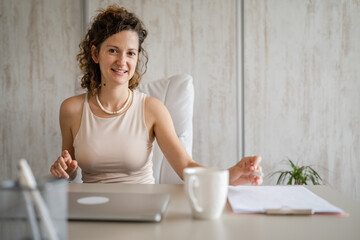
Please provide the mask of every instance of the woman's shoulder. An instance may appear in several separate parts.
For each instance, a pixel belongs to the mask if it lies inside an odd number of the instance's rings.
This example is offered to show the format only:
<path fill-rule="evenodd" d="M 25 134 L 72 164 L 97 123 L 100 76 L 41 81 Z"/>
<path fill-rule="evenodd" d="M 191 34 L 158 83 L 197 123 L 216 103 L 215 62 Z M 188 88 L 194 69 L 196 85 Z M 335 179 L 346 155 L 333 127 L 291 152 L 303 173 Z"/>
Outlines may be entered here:
<path fill-rule="evenodd" d="M 163 114 L 168 114 L 168 111 L 166 107 L 159 99 L 152 97 L 146 96 L 145 103 L 145 111 L 147 114 L 147 115 L 152 117 L 156 119 L 161 118 L 165 115 Z"/>
<path fill-rule="evenodd" d="M 82 94 L 70 97 L 64 100 L 61 105 L 60 110 L 61 115 L 70 116 L 71 116 L 74 114 L 76 114 L 81 113 L 84 103 L 86 95 L 86 93 L 85 93 L 83 94 Z"/>
<path fill-rule="evenodd" d="M 158 99 L 153 97 L 147 96 L 145 98 L 145 104 L 146 108 L 150 110 L 154 110 L 165 107 L 163 103 Z"/>

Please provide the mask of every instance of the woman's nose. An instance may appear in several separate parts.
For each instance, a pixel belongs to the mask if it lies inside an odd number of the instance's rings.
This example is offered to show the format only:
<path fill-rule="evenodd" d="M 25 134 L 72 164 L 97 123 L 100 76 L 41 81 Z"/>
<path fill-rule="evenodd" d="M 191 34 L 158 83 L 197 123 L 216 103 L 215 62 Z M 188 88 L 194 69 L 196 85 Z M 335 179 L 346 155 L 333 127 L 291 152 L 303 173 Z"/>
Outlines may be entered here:
<path fill-rule="evenodd" d="M 126 63 L 126 55 L 122 54 L 119 54 L 117 60 L 117 64 L 121 66 L 125 65 Z"/>

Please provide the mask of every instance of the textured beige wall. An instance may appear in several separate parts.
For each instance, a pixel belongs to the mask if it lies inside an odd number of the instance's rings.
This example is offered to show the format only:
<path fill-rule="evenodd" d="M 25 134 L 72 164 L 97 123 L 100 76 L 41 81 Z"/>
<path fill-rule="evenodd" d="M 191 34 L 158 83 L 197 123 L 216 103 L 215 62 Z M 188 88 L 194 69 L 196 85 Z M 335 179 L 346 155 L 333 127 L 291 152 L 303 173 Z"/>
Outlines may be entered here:
<path fill-rule="evenodd" d="M 0 48 L 1 56 L 0 61 L 1 81 L 0 96 L 1 94 L 0 109 L 0 180 L 16 177 L 16 165 L 19 158 L 26 157 L 37 175 L 49 173 L 49 162 L 53 162 L 61 150 L 61 138 L 58 121 L 58 112 L 61 101 L 74 93 L 75 84 L 73 80 L 78 73 L 75 55 L 80 38 L 81 30 L 81 5 L 79 1 L 69 1 L 45 0 L 39 1 L 4 0 L 0 2 Z"/>
<path fill-rule="evenodd" d="M 235 24 L 236 18 L 236 1 L 226 1 L 218 0 L 214 1 L 200 0 L 191 1 L 175 0 L 167 1 L 163 0 L 131 1 L 101 1 L 91 0 L 88 9 L 90 19 L 100 7 L 104 8 L 112 3 L 117 3 L 138 15 L 143 21 L 149 32 L 145 45 L 149 55 L 148 70 L 144 77 L 145 82 L 179 73 L 187 73 L 193 76 L 194 80 L 195 94 L 194 119 L 194 134 L 193 157 L 196 161 L 210 166 L 229 167 L 237 161 L 237 147 L 236 130 L 237 124 L 236 105 L 237 101 L 236 94 L 236 28 Z"/>
<path fill-rule="evenodd" d="M 302 164 L 313 165 L 320 173 L 328 185 L 360 201 L 360 119 L 360 67 L 360 1 L 338 0 L 327 1 L 279 0 L 275 1 L 245 0 L 245 126 L 245 154 L 258 153 L 263 156 L 265 173 L 286 167 L 280 161 L 289 158 Z"/>

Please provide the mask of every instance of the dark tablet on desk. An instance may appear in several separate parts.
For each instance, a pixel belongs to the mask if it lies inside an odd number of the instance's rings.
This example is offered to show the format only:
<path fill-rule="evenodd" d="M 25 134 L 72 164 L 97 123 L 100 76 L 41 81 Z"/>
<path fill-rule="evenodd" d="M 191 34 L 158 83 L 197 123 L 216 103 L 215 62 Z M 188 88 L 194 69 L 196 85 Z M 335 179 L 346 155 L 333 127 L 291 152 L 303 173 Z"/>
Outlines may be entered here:
<path fill-rule="evenodd" d="M 170 198 L 168 194 L 128 193 L 110 193 L 88 192 L 68 192 L 68 219 L 76 221 L 129 221 L 152 222 L 160 222 L 162 219 L 167 208 L 168 204 Z"/>

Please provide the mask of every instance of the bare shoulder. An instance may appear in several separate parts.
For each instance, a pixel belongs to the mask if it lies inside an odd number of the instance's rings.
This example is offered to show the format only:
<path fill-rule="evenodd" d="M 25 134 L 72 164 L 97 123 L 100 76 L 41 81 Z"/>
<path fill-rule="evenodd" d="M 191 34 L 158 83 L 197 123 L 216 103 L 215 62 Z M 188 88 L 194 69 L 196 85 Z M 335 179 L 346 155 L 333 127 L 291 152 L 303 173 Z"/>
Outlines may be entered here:
<path fill-rule="evenodd" d="M 145 111 L 150 114 L 153 115 L 161 114 L 161 112 L 166 111 L 167 113 L 167 110 L 165 106 L 161 101 L 156 98 L 151 97 L 147 96 L 145 102 Z"/>
<path fill-rule="evenodd" d="M 159 100 L 155 98 L 151 97 L 147 97 L 145 103 L 145 118 L 149 124 L 164 124 L 164 123 L 168 124 L 172 122 L 172 120 L 169 112 L 165 105 Z"/>
<path fill-rule="evenodd" d="M 80 94 L 82 95 L 73 96 L 64 100 L 61 105 L 60 110 L 60 115 L 66 117 L 71 117 L 81 114 L 83 105 L 85 100 L 85 94 Z"/>

